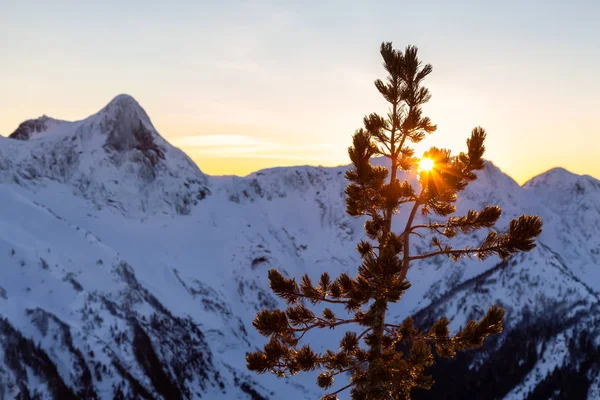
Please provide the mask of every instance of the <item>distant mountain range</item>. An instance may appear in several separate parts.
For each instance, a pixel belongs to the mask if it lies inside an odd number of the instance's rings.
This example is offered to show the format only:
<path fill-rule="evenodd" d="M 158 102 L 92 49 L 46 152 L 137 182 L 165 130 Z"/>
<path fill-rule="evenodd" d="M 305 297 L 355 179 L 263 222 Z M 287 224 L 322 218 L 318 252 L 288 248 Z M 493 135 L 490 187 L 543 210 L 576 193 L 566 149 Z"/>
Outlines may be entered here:
<path fill-rule="evenodd" d="M 268 288 L 267 271 L 274 266 L 289 276 L 354 273 L 360 260 L 354 247 L 363 236 L 363 221 L 344 214 L 345 167 L 291 167 L 262 170 L 244 177 L 208 177 L 181 151 L 161 137 L 140 105 L 131 96 L 119 95 L 96 114 L 75 123 L 44 117 L 23 122 L 9 138 L 0 138 L 0 399 L 318 399 L 322 394 L 311 373 L 287 379 L 255 375 L 245 370 L 245 354 L 266 342 L 250 325 L 260 308 L 283 306 Z M 490 162 L 461 196 L 457 213 L 496 204 L 505 211 L 497 227 L 505 229 L 510 219 L 525 213 L 541 215 L 545 226 L 537 248 L 503 263 L 496 259 L 452 262 L 442 257 L 413 265 L 408 275 L 413 286 L 390 312 L 398 322 L 410 314 L 423 326 L 442 314 L 450 318 L 452 330 L 483 314 L 494 303 L 507 308 L 506 330 L 482 349 L 437 364 L 432 371 L 437 382 L 432 391 L 415 393 L 415 398 L 456 399 L 600 399 L 600 180 L 555 168 L 520 186 Z M 318 350 L 336 345 L 337 331 L 308 337 Z M 484 232 L 457 239 L 456 244 L 475 243 L 483 238 Z M 416 240 L 413 246 L 425 249 L 429 242 Z M 405 216 L 399 215 L 395 223 L 400 228 Z"/>

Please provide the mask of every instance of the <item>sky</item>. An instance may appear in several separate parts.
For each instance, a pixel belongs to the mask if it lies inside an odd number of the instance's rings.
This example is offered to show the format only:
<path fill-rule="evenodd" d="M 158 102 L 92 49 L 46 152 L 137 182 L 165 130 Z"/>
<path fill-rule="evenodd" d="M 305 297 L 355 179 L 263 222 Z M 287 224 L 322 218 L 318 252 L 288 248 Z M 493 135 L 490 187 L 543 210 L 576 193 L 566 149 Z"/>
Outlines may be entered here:
<path fill-rule="evenodd" d="M 95 113 L 119 93 L 131 94 L 141 104 L 162 136 L 185 151 L 207 174 L 246 174 L 265 167 L 305 164 L 331 166 L 349 163 L 347 152 L 353 132 L 361 126 L 363 116 L 372 112 L 385 113 L 388 109 L 372 82 L 385 77 L 379 53 L 381 41 L 392 41 L 395 47 L 417 45 L 421 59 L 435 69 L 425 82 L 434 96 L 423 108 L 439 129 L 416 148 L 421 153 L 432 145 L 461 152 L 473 126 L 483 126 L 488 133 L 486 157 L 520 183 L 555 166 L 600 178 L 600 94 L 600 22 L 600 2 L 594 1 L 349 1 L 142 1 L 0 0 L 0 135 L 8 136 L 22 121 L 43 115 L 74 121 Z"/>

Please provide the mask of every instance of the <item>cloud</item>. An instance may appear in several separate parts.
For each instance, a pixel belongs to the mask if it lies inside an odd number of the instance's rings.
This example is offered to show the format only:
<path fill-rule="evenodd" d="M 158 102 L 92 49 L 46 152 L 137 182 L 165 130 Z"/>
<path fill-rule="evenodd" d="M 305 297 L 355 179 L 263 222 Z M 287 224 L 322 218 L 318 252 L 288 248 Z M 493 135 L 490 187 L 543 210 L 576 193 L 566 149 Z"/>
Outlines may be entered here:
<path fill-rule="evenodd" d="M 179 147 L 203 147 L 226 146 L 254 146 L 259 145 L 263 142 L 261 140 L 253 136 L 233 134 L 229 135 L 221 134 L 217 134 L 213 135 L 199 135 L 179 137 L 172 139 L 173 144 Z"/>
<path fill-rule="evenodd" d="M 196 156 L 206 156 L 224 158 L 236 157 L 255 158 L 291 159 L 304 160 L 320 160 L 327 159 L 331 154 L 339 151 L 339 144 L 331 143 L 283 143 L 254 136 L 234 134 L 218 134 L 216 135 L 202 135 L 186 136 L 172 139 L 172 144 Z"/>

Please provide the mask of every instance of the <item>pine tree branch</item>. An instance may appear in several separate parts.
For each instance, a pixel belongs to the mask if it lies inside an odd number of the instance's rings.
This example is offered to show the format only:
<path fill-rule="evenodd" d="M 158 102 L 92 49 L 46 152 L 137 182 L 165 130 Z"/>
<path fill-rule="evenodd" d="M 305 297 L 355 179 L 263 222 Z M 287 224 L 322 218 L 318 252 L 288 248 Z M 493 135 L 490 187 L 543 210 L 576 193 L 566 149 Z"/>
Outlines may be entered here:
<path fill-rule="evenodd" d="M 492 227 L 498 221 L 503 211 L 497 206 L 489 206 L 477 211 L 470 209 L 466 215 L 458 217 L 451 217 L 443 223 L 430 222 L 427 224 L 414 225 L 410 230 L 415 230 L 421 228 L 426 228 L 437 232 L 446 236 L 450 235 L 453 236 L 459 231 L 465 234 L 485 227 Z M 444 233 L 440 232 L 440 229 L 445 229 Z"/>
<path fill-rule="evenodd" d="M 365 331 L 364 331 L 357 337 L 357 341 L 361 341 L 359 340 L 370 331 L 372 330 L 372 327 L 367 328 Z"/>
<path fill-rule="evenodd" d="M 365 360 L 354 364 L 351 366 L 343 370 L 338 371 L 334 373 L 332 373 L 332 376 L 334 376 L 350 371 L 354 369 L 360 365 L 365 363 L 369 361 Z"/>
<path fill-rule="evenodd" d="M 334 396 L 343 391 L 353 386 L 353 383 L 351 383 L 343 387 L 336 391 L 329 394 L 327 395 L 330 396 Z"/>
<path fill-rule="evenodd" d="M 388 144 L 386 142 L 382 141 L 378 143 L 382 144 L 386 149 L 387 149 L 391 156 L 392 150 Z M 385 154 L 383 154 L 386 156 L 389 156 Z"/>
<path fill-rule="evenodd" d="M 411 231 L 415 230 L 416 229 L 420 229 L 425 228 L 430 229 L 439 228 L 452 227 L 447 224 L 433 223 L 435 224 L 418 224 L 414 225 L 411 227 Z"/>
<path fill-rule="evenodd" d="M 493 251 L 491 252 L 497 251 L 502 249 L 502 246 L 492 246 L 490 247 L 471 249 L 445 250 L 437 251 L 418 255 L 409 257 L 409 261 L 417 260 L 422 259 L 433 257 L 439 255 L 453 255 L 474 254 L 488 252 Z"/>
<path fill-rule="evenodd" d="M 434 343 L 439 342 L 439 338 L 434 337 L 428 334 L 426 334 L 426 335 L 408 338 L 407 339 L 401 338 L 403 339 L 397 339 L 399 343 L 400 342 L 407 342 L 412 343 L 419 342 L 430 343 Z M 392 335 L 398 337 L 398 332 L 386 327 L 385 330 Z M 456 343 L 457 340 L 454 338 L 448 338 L 448 341 L 452 343 L 452 342 Z"/>
<path fill-rule="evenodd" d="M 409 253 L 410 247 L 409 234 L 411 230 L 411 227 L 419 207 L 421 204 L 421 198 L 424 192 L 424 189 L 422 189 L 419 195 L 416 199 L 406 224 L 403 234 L 404 241 L 403 246 L 403 264 L 402 269 L 400 275 L 400 280 L 403 281 L 406 277 L 409 266 L 410 260 Z"/>
<path fill-rule="evenodd" d="M 329 322 L 322 320 L 316 323 L 309 325 L 307 323 L 305 328 L 296 328 L 290 327 L 291 330 L 295 332 L 303 332 L 302 336 L 307 332 L 317 327 L 322 328 L 332 328 L 336 326 L 353 323 L 359 322 L 355 319 L 349 320 L 340 320 L 336 322 Z"/>
<path fill-rule="evenodd" d="M 387 324 L 383 324 L 387 327 L 397 328 L 401 328 L 401 325 L 390 324 L 386 323 Z"/>
<path fill-rule="evenodd" d="M 432 228 L 434 231 L 441 235 L 445 236 L 443 232 L 444 231 L 439 230 L 441 229 L 437 227 Z"/>
<path fill-rule="evenodd" d="M 336 326 L 352 323 L 358 322 L 355 319 L 351 320 L 341 320 L 334 323 L 318 318 L 320 322 L 310 325 L 305 322 L 306 328 L 294 328 L 290 326 L 290 329 L 294 332 L 302 332 L 299 337 L 295 339 L 297 343 L 304 337 L 307 332 L 315 328 L 320 328 L 322 329 L 327 327 L 332 328 Z"/>
<path fill-rule="evenodd" d="M 346 305 L 350 302 L 347 300 L 336 300 L 328 299 L 325 297 L 315 297 L 307 296 L 301 293 L 296 293 L 297 298 L 298 297 L 303 298 L 310 300 L 335 304 L 342 304 Z"/>
<path fill-rule="evenodd" d="M 415 198 L 413 207 L 410 214 L 405 227 L 404 231 L 404 235 L 406 242 L 408 239 L 408 234 L 411 230 L 412 224 L 413 222 L 419 207 L 420 206 L 422 205 L 421 200 L 424 191 L 422 188 L 421 192 L 418 197 Z"/>
<path fill-rule="evenodd" d="M 390 328 L 389 328 L 387 324 L 384 325 L 384 330 L 393 336 L 398 336 L 398 332 L 395 331 Z"/>

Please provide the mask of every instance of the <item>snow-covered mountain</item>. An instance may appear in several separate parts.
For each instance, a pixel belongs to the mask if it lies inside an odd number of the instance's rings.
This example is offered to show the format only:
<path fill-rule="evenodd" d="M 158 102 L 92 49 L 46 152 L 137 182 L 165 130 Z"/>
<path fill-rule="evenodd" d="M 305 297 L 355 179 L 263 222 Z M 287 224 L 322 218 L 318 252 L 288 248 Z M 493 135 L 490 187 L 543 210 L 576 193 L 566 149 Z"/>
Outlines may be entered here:
<path fill-rule="evenodd" d="M 289 276 L 355 273 L 359 260 L 355 247 L 363 235 L 363 220 L 347 217 L 344 204 L 345 168 L 299 167 L 265 169 L 245 177 L 208 177 L 183 153 L 161 137 L 142 108 L 132 97 L 121 94 L 95 115 L 74 123 L 43 117 L 25 122 L 8 138 L 0 138 L 0 399 L 22 398 L 93 399 L 131 398 L 172 399 L 314 399 L 322 395 L 310 373 L 289 379 L 253 375 L 245 370 L 245 353 L 262 346 L 265 341 L 250 324 L 256 312 L 264 307 L 278 307 L 280 301 L 270 293 L 266 277 L 268 268 L 276 267 Z M 421 325 L 442 313 L 451 319 L 454 330 L 471 318 L 480 316 L 491 304 L 502 304 L 508 311 L 506 332 L 481 350 L 435 366 L 444 375 L 455 381 L 440 379 L 432 392 L 416 394 L 424 398 L 476 398 L 542 399 L 558 379 L 575 371 L 586 399 L 600 399 L 600 316 L 600 181 L 554 169 L 520 186 L 490 163 L 459 200 L 458 213 L 498 203 L 505 210 L 498 226 L 503 230 L 510 219 L 524 213 L 541 215 L 545 225 L 538 248 L 502 264 L 497 260 L 451 262 L 443 257 L 415 265 L 408 274 L 413 286 L 391 312 L 398 321 L 412 314 Z M 336 332 L 313 337 L 317 349 L 336 345 Z M 496 388 L 493 395 L 478 392 L 491 385 Z M 475 384 L 477 376 L 490 380 L 490 384 Z M 482 233 L 458 241 L 478 241 Z M 416 241 L 414 247 L 426 248 L 428 243 Z M 402 226 L 402 214 L 395 223 Z"/>
<path fill-rule="evenodd" d="M 45 116 L 24 122 L 7 138 L 0 141 L 0 178 L 4 182 L 13 182 L 36 190 L 47 181 L 55 181 L 68 184 L 75 195 L 87 198 L 99 208 L 108 206 L 129 214 L 167 212 L 174 209 L 181 214 L 188 214 L 191 207 L 208 194 L 207 178 L 182 151 L 172 146 L 157 133 L 146 113 L 133 98 L 127 95 L 119 95 L 98 113 L 80 121 L 70 122 L 56 120 Z"/>

